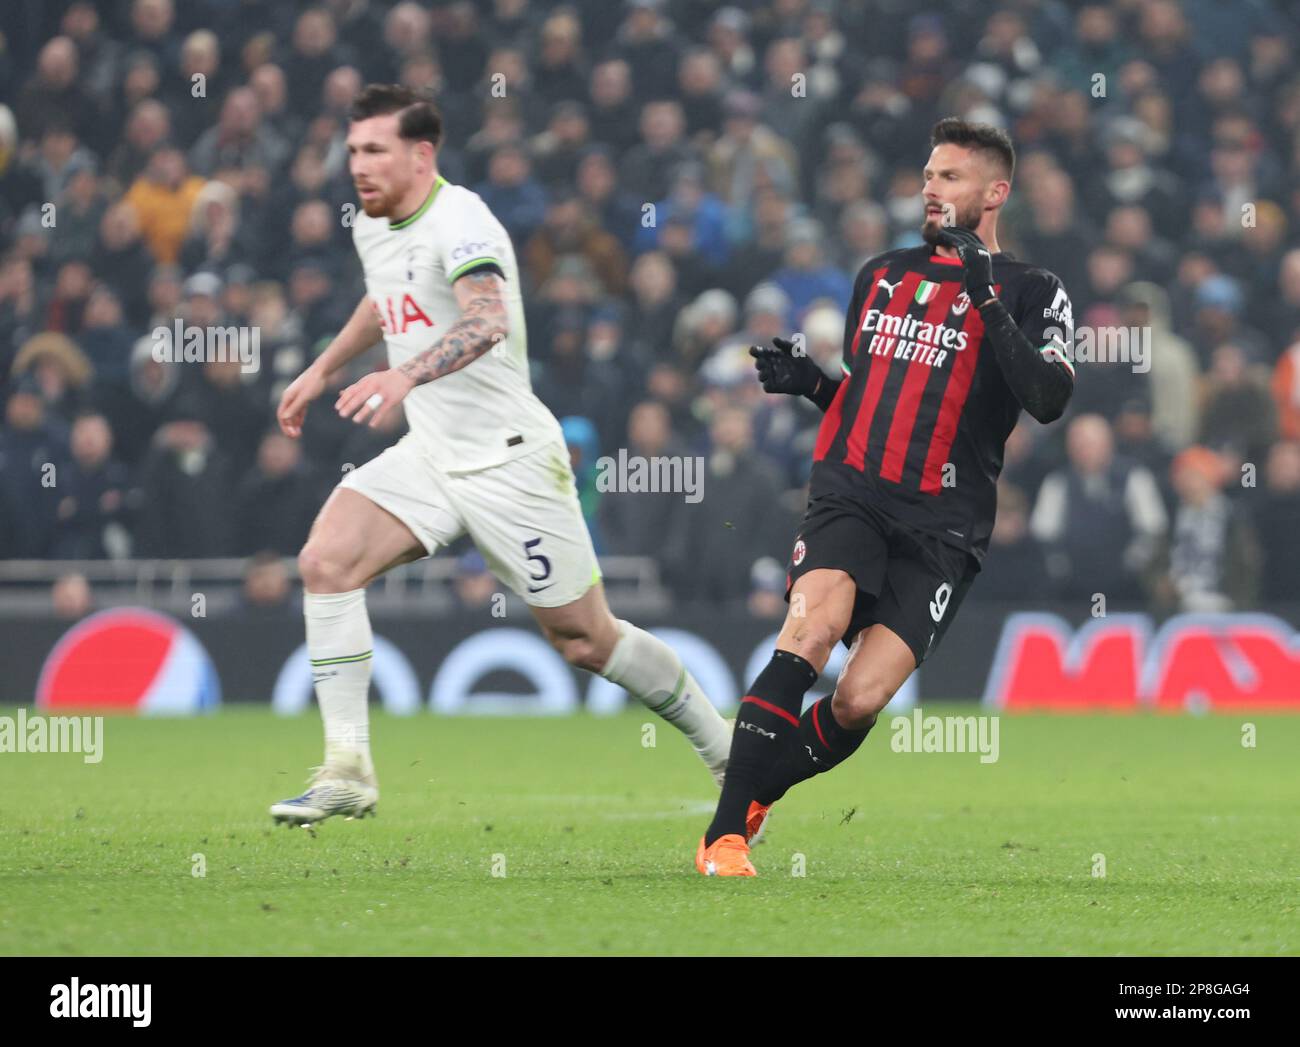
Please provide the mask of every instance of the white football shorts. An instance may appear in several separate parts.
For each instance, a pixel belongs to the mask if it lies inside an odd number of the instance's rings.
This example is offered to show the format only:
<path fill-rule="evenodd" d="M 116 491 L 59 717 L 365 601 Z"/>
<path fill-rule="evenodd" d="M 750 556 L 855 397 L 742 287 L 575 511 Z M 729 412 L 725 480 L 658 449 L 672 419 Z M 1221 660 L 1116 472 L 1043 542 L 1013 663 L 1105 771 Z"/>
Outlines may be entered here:
<path fill-rule="evenodd" d="M 551 440 L 534 451 L 495 466 L 462 475 L 444 473 L 410 433 L 369 462 L 347 473 L 339 485 L 360 493 L 401 521 L 431 554 L 468 533 L 493 574 L 532 607 L 561 607 L 579 598 L 602 577 L 580 504 L 566 445 Z"/>

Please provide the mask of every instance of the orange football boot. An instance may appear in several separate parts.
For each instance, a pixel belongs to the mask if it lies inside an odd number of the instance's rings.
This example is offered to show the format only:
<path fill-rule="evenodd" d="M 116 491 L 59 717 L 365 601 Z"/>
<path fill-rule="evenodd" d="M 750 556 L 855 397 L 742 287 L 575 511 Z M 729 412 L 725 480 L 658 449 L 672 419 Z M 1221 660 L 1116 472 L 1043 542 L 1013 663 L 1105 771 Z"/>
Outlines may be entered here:
<path fill-rule="evenodd" d="M 772 805 L 763 806 L 756 801 L 751 801 L 746 818 L 746 824 L 745 839 L 747 844 L 754 844 L 758 842 L 764 829 Z"/>
<path fill-rule="evenodd" d="M 749 849 L 743 837 L 737 834 L 726 834 L 718 839 L 706 849 L 703 836 L 698 846 L 695 863 L 698 871 L 705 876 L 757 876 L 756 870 L 748 858 Z"/>

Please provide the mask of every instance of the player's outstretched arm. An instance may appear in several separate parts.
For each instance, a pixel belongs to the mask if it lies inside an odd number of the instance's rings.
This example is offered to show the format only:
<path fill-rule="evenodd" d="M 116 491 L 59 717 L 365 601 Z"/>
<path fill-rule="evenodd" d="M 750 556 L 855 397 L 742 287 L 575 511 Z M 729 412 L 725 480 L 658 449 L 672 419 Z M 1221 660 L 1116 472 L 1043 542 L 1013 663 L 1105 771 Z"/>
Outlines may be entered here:
<path fill-rule="evenodd" d="M 991 255 L 977 234 L 965 228 L 945 228 L 939 235 L 939 242 L 956 250 L 963 265 L 966 289 L 971 301 L 979 310 L 984 323 L 985 337 L 993 348 L 1004 378 L 1023 409 L 1042 424 L 1054 421 L 1063 414 L 1073 391 L 1073 369 L 1065 353 L 1065 346 L 1054 341 L 1040 348 L 1034 345 L 1016 323 L 1003 302 L 997 297 L 993 284 Z"/>
<path fill-rule="evenodd" d="M 368 422 L 372 428 L 378 426 L 386 414 L 395 408 L 414 387 L 437 379 L 467 366 L 505 338 L 509 331 L 503 279 L 497 272 L 482 270 L 460 277 L 452 286 L 461 313 L 440 340 L 427 350 L 398 367 L 372 373 L 342 391 L 336 403 L 336 409 L 341 416 L 359 424 Z"/>
<path fill-rule="evenodd" d="M 824 412 L 828 409 L 839 386 L 839 381 L 827 378 L 821 370 L 809 357 L 795 353 L 794 342 L 776 336 L 773 340 L 774 348 L 752 345 L 749 351 L 754 360 L 757 373 L 765 392 L 775 394 L 798 395 L 808 398 Z"/>

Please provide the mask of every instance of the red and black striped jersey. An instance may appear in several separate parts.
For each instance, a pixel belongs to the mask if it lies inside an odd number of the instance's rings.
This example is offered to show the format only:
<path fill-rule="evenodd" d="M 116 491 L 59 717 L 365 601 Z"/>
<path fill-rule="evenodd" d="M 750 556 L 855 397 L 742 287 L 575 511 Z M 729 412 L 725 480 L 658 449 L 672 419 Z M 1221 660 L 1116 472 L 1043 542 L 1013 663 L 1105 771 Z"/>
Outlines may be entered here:
<path fill-rule="evenodd" d="M 821 424 L 814 453 L 810 497 L 832 492 L 871 502 L 903 522 L 965 548 L 981 559 L 986 550 L 996 511 L 996 482 L 1002 466 L 1004 445 L 1022 410 L 1004 377 L 994 350 L 985 343 L 982 316 L 965 294 L 961 261 L 940 256 L 928 245 L 891 251 L 869 260 L 858 273 L 846 322 L 842 366 L 845 376 Z M 1072 308 L 1060 279 L 1000 252 L 991 258 L 996 291 L 1024 335 L 1073 374 L 1064 350 L 1072 341 Z"/>

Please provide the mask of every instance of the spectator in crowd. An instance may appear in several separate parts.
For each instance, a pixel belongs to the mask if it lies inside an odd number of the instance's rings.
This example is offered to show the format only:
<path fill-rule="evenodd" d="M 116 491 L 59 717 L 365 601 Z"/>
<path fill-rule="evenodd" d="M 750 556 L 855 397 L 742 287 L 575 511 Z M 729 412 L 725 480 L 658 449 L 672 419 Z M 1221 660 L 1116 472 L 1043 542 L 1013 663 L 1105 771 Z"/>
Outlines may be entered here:
<path fill-rule="evenodd" d="M 97 388 L 125 385 L 127 377 L 131 350 L 135 339 L 123 316 L 121 304 L 112 288 L 106 285 L 98 285 L 90 293 L 84 316 L 84 323 L 78 344 L 93 371 Z"/>
<path fill-rule="evenodd" d="M 133 503 L 138 506 L 135 555 L 145 559 L 210 558 L 234 555 L 234 480 L 229 461 L 203 420 L 205 414 L 179 398 L 168 415 L 170 419 L 157 430 L 142 464 Z"/>
<path fill-rule="evenodd" d="M 1204 400 L 1199 441 L 1214 450 L 1226 452 L 1240 461 L 1263 462 L 1268 446 L 1277 436 L 1277 418 L 1275 404 L 1269 393 L 1266 376 L 1248 363 L 1245 351 L 1235 344 L 1225 343 L 1213 352 L 1212 366 L 1204 381 Z"/>
<path fill-rule="evenodd" d="M 238 193 L 224 182 L 208 181 L 196 198 L 187 236 L 181 247 L 180 264 L 186 271 L 195 272 L 199 270 L 220 274 L 229 265 L 248 262 L 252 253 L 247 246 L 245 230 L 251 227 L 240 223 Z"/>
<path fill-rule="evenodd" d="M 672 96 L 674 92 L 674 72 L 678 66 L 679 46 L 672 25 L 664 14 L 665 0 L 631 0 L 626 18 L 616 34 L 615 52 L 629 65 L 637 98 L 658 99 Z"/>
<path fill-rule="evenodd" d="M 559 102 L 555 107 L 547 129 L 533 139 L 531 145 L 535 158 L 538 177 L 550 191 L 562 189 L 570 192 L 574 183 L 578 164 L 584 152 L 591 145 L 590 130 L 584 107 L 577 102 Z"/>
<path fill-rule="evenodd" d="M 84 413 L 75 420 L 71 432 L 71 460 L 62 471 L 58 486 L 61 496 L 57 509 L 57 526 L 50 555 L 56 559 L 103 559 L 114 553 L 119 557 L 129 552 L 129 538 L 124 522 L 130 478 L 125 467 L 112 456 L 112 433 L 106 418 L 100 413 Z"/>
<path fill-rule="evenodd" d="M 89 385 L 93 376 L 93 369 L 89 361 L 73 340 L 62 334 L 50 332 L 34 337 L 24 344 L 13 363 L 13 376 L 17 379 L 30 374 L 43 400 L 45 409 L 58 417 L 65 427 L 87 400 Z"/>
<path fill-rule="evenodd" d="M 143 328 L 148 320 L 150 311 L 149 284 L 155 262 L 142 240 L 138 214 L 128 203 L 117 202 L 105 210 L 99 223 L 98 242 L 90 252 L 91 268 L 99 279 L 114 292 L 127 321 L 132 327 Z"/>
<path fill-rule="evenodd" d="M 649 360 L 665 356 L 671 345 L 673 328 L 682 303 L 677 291 L 676 274 L 671 262 L 663 252 L 653 251 L 641 255 L 633 265 L 630 276 L 632 300 L 625 328 L 635 349 Z"/>
<path fill-rule="evenodd" d="M 1260 571 L 1262 594 L 1266 600 L 1293 603 L 1300 599 L 1300 556 L 1296 555 L 1297 537 L 1300 533 L 1300 441 L 1293 438 L 1276 443 L 1271 448 L 1264 477 L 1265 484 L 1257 511 L 1252 514 L 1256 524 L 1262 556 Z"/>
<path fill-rule="evenodd" d="M 792 330 L 797 329 L 806 310 L 815 302 L 828 302 L 843 311 L 847 310 L 852 292 L 852 280 L 839 269 L 825 262 L 821 247 L 825 234 L 819 224 L 811 220 L 802 220 L 792 223 L 787 234 L 785 264 L 771 275 L 770 282 L 787 296 L 789 303 L 785 318 L 787 327 Z"/>
<path fill-rule="evenodd" d="M 1221 612 L 1252 605 L 1257 595 L 1259 552 L 1253 528 L 1245 512 L 1222 494 L 1230 466 L 1207 448 L 1193 445 L 1179 454 L 1170 470 L 1177 501 L 1155 591 L 1160 604 L 1184 612 Z"/>
<path fill-rule="evenodd" d="M 28 376 L 16 384 L 6 403 L 3 429 L 0 433 L 0 515 L 4 522 L 0 534 L 6 541 L 5 556 L 11 558 L 39 558 L 48 556 L 61 492 L 58 487 L 58 470 L 66 468 L 69 457 L 67 427 L 56 419 L 47 418 L 45 403 L 36 380 Z"/>
<path fill-rule="evenodd" d="M 629 64 L 621 58 L 610 57 L 600 61 L 593 67 L 590 78 L 590 123 L 593 137 L 621 154 L 638 142 L 637 117 L 639 107 L 633 97 L 632 73 Z"/>
<path fill-rule="evenodd" d="M 66 126 L 65 121 L 74 120 L 77 138 L 87 139 L 95 132 L 98 107 L 87 93 L 81 81 L 77 46 L 71 38 L 61 35 L 50 39 L 41 49 L 37 58 L 35 74 L 19 94 L 15 113 L 26 137 L 39 140 L 52 128 Z"/>
<path fill-rule="evenodd" d="M 515 243 L 524 244 L 544 220 L 546 199 L 543 187 L 532 175 L 531 162 L 524 147 L 517 144 L 505 144 L 494 151 L 489 162 L 487 180 L 474 188 L 507 230 Z"/>
<path fill-rule="evenodd" d="M 741 407 L 727 407 L 718 412 L 710 425 L 710 450 L 701 480 L 703 496 L 696 502 L 687 504 L 685 516 L 689 544 L 687 558 L 673 584 L 678 598 L 719 605 L 743 605 L 749 593 L 749 579 L 754 560 L 774 549 L 782 549 L 788 544 L 791 522 L 773 507 L 779 505 L 780 482 L 771 467 L 754 452 L 750 413 Z"/>
<path fill-rule="evenodd" d="M 66 184 L 62 195 L 58 202 L 61 206 L 51 245 L 51 257 L 58 262 L 74 259 L 86 259 L 94 248 L 101 219 L 106 207 L 100 189 L 97 160 L 88 154 L 83 158 L 74 159 L 66 172 Z"/>
<path fill-rule="evenodd" d="M 1172 331 L 1168 295 L 1156 284 L 1143 281 L 1127 285 L 1120 297 L 1122 327 L 1146 340 L 1149 396 L 1152 428 L 1156 439 L 1167 452 L 1174 453 L 1189 445 L 1196 438 L 1199 422 L 1199 369 L 1195 353 L 1190 344 Z"/>
<path fill-rule="evenodd" d="M 678 67 L 678 80 L 679 96 L 686 122 L 686 135 L 698 149 L 707 147 L 715 137 L 722 120 L 722 100 L 724 81 L 721 65 L 716 54 L 704 46 L 696 45 L 685 51 Z"/>
<path fill-rule="evenodd" d="M 673 349 L 675 357 L 693 370 L 728 336 L 734 332 L 737 318 L 737 302 L 728 292 L 715 288 L 702 293 L 679 312 L 673 335 Z"/>
<path fill-rule="evenodd" d="M 136 210 L 140 220 L 142 235 L 155 260 L 164 264 L 176 264 L 187 232 L 194 205 L 204 184 L 204 179 L 189 173 L 184 156 L 177 146 L 165 145 L 154 151 L 145 170 L 128 189 L 124 199 Z"/>
<path fill-rule="evenodd" d="M 127 119 L 122 140 L 115 145 L 109 159 L 108 172 L 119 184 L 129 185 L 142 175 L 155 151 L 165 144 L 171 136 L 171 118 L 168 108 L 155 98 L 145 97 L 135 105 Z"/>
<path fill-rule="evenodd" d="M 321 502 L 321 485 L 303 458 L 301 444 L 275 430 L 267 431 L 259 444 L 254 468 L 239 484 L 236 513 L 238 530 L 235 553 L 247 555 L 266 550 L 285 556 L 295 556 L 304 544 Z"/>
<path fill-rule="evenodd" d="M 603 493 L 599 506 L 599 519 L 608 554 L 624 556 L 653 556 L 660 559 L 662 569 L 670 575 L 681 566 L 680 560 L 686 549 L 683 514 L 686 503 L 678 492 L 650 493 L 617 488 Z M 671 416 L 663 404 L 653 400 L 645 400 L 634 406 L 628 416 L 625 444 L 628 459 L 641 459 L 651 469 L 656 462 L 684 461 L 688 450 L 673 431 Z M 610 458 L 617 459 L 618 449 L 611 447 Z"/>
<path fill-rule="evenodd" d="M 741 299 L 759 284 L 768 281 L 783 263 L 786 255 L 788 233 L 795 214 L 795 207 L 790 199 L 774 188 L 768 188 L 756 194 L 752 211 L 753 233 L 744 250 L 732 253 L 721 275 L 724 288 Z M 881 243 L 876 253 L 885 248 Z"/>
<path fill-rule="evenodd" d="M 1208 369 L 1215 350 L 1229 341 L 1237 346 L 1253 364 L 1272 359 L 1264 336 L 1240 319 L 1244 305 L 1244 296 L 1238 280 L 1217 273 L 1205 279 L 1196 287 L 1193 304 L 1194 310 L 1192 339 L 1204 367 Z"/>
<path fill-rule="evenodd" d="M 620 297 L 625 290 L 627 277 L 627 262 L 624 251 L 617 239 L 592 220 L 583 199 L 574 192 L 566 190 L 553 194 L 546 211 L 543 224 L 524 247 L 523 254 L 530 277 L 541 284 L 552 276 L 560 259 L 567 256 L 578 256 L 585 260 L 599 281 L 605 294 L 612 297 Z"/>
<path fill-rule="evenodd" d="M 750 91 L 738 90 L 727 95 L 724 100 L 724 120 L 722 133 L 708 153 L 711 186 L 714 192 L 736 212 L 742 213 L 750 200 L 754 198 L 760 170 L 764 172 L 774 188 L 788 196 L 797 186 L 799 172 L 797 155 L 792 145 L 758 120 L 763 102 Z M 742 223 L 733 221 L 733 227 L 743 230 Z"/>
<path fill-rule="evenodd" d="M 219 121 L 200 136 L 189 155 L 190 167 L 200 176 L 211 178 L 219 172 L 235 171 L 242 172 L 254 167 L 269 171 L 277 171 L 287 158 L 288 147 L 271 128 L 262 124 L 257 95 L 250 87 L 234 89 L 225 97 Z"/>
<path fill-rule="evenodd" d="M 674 223 L 681 223 L 688 231 L 689 256 L 695 256 L 712 270 L 725 264 L 729 250 L 725 207 L 715 195 L 706 191 L 702 170 L 697 164 L 682 164 L 673 176 L 671 192 L 666 198 L 654 203 L 653 222 L 643 223 L 637 239 L 637 250 L 642 251 L 661 246 L 663 231 Z M 688 257 L 688 251 L 682 251 L 682 258 Z"/>
<path fill-rule="evenodd" d="M 556 311 L 551 322 L 547 366 L 534 386 L 537 395 L 557 417 L 580 416 L 600 434 L 618 432 L 617 400 L 623 385 L 623 372 L 619 362 L 609 358 L 593 357 L 588 337 L 589 317 L 582 309 L 568 308 Z"/>
<path fill-rule="evenodd" d="M 625 190 L 640 201 L 651 202 L 660 200 L 668 194 L 677 173 L 683 165 L 698 162 L 697 152 L 685 137 L 685 122 L 680 105 L 675 100 L 648 101 L 642 108 L 639 125 L 641 140 L 627 151 L 620 171 L 620 181 Z"/>
<path fill-rule="evenodd" d="M 1050 582 L 1061 598 L 1088 601 L 1100 594 L 1117 604 L 1133 604 L 1143 598 L 1143 582 L 1169 523 L 1155 479 L 1148 470 L 1115 455 L 1113 432 L 1103 417 L 1084 414 L 1070 421 L 1067 437 L 1068 466 L 1049 475 L 1042 484 L 1030 520 L 1030 531 L 1043 548 Z"/>

